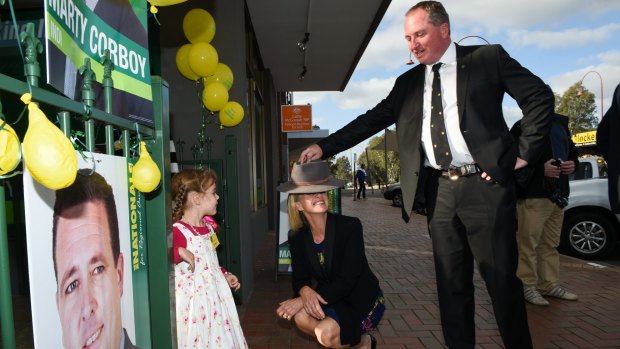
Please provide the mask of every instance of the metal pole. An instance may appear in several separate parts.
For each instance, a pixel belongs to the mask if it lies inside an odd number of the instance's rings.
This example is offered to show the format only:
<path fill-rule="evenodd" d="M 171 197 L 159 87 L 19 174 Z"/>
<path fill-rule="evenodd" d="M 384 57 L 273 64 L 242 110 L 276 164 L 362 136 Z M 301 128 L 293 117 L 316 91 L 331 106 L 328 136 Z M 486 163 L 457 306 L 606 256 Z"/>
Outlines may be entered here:
<path fill-rule="evenodd" d="M 371 178 L 370 163 L 368 155 L 368 147 L 367 149 L 366 147 L 365 152 L 367 163 L 367 176 L 368 180 L 366 182 L 371 184 L 370 189 L 371 189 L 371 193 L 374 194 L 374 190 L 372 184 Z"/>
<path fill-rule="evenodd" d="M 353 153 L 353 184 L 354 182 L 353 191 L 353 201 L 356 201 L 357 184 L 356 173 L 356 168 L 357 154 L 355 153 Z"/>
<path fill-rule="evenodd" d="M 603 81 L 602 77 L 599 72 L 595 71 L 596 70 L 592 70 L 590 71 L 589 71 L 583 75 L 580 81 L 580 84 L 583 84 L 583 81 L 588 74 L 593 73 L 597 75 L 600 81 L 600 107 L 601 119 L 603 118 L 604 112 L 604 103 L 603 105 L 604 97 Z"/>
<path fill-rule="evenodd" d="M 71 126 L 70 113 L 66 111 L 62 111 L 58 113 L 58 117 L 60 125 L 60 129 L 63 131 L 64 135 L 68 138 L 70 138 L 71 134 Z"/>
<path fill-rule="evenodd" d="M 385 162 L 386 176 L 385 187 L 387 191 L 387 186 L 389 182 L 388 163 L 387 143 L 388 131 L 388 130 L 386 127 L 384 134 L 384 152 Z"/>
<path fill-rule="evenodd" d="M 86 147 L 88 151 L 93 152 L 95 151 L 95 127 L 94 120 L 89 118 L 95 99 L 92 83 L 96 80 L 95 74 L 91 67 L 91 63 L 90 58 L 84 58 L 84 65 L 79 68 L 79 73 L 83 76 L 82 87 L 82 101 L 85 107 L 85 111 L 84 116 L 88 118 L 85 122 L 85 131 Z"/>
<path fill-rule="evenodd" d="M 13 349 L 16 347 L 15 338 L 15 333 L 13 317 L 12 294 L 11 289 L 9 261 L 6 217 L 5 196 L 5 192 L 4 181 L 0 181 L 0 305 L 0 322 L 2 333 L 2 348 Z"/>
<path fill-rule="evenodd" d="M 104 108 L 106 113 L 112 113 L 112 97 L 113 87 L 112 70 L 114 69 L 114 65 L 113 61 L 109 58 L 110 54 L 109 50 L 106 49 L 102 58 L 102 64 L 104 67 L 103 81 L 104 97 Z M 114 144 L 114 129 L 113 125 L 108 124 L 105 126 L 106 152 L 107 154 L 112 155 L 115 153 Z"/>

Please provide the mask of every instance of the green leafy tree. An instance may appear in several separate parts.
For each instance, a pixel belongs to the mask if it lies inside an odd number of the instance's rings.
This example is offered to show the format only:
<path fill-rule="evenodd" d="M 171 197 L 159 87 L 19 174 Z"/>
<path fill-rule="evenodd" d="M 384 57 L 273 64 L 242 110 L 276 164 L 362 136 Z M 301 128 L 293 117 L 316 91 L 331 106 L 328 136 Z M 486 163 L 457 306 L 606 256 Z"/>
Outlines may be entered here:
<path fill-rule="evenodd" d="M 348 158 L 344 156 L 336 158 L 332 156 L 333 161 L 330 161 L 330 168 L 332 175 L 336 178 L 344 180 L 347 182 L 350 182 L 352 177 L 351 174 L 352 171 L 351 164 Z"/>
<path fill-rule="evenodd" d="M 389 183 L 397 182 L 399 179 L 400 165 L 398 153 L 394 151 L 387 151 L 387 169 L 386 164 L 385 152 L 382 150 L 373 150 L 371 149 L 382 142 L 385 136 L 381 134 L 381 136 L 374 137 L 369 141 L 367 151 L 359 155 L 358 160 L 358 164 L 365 164 L 367 174 L 370 174 L 371 181 L 380 185 L 385 184 L 386 174 L 386 170 L 389 178 Z"/>
<path fill-rule="evenodd" d="M 595 130 L 598 125 L 598 117 L 594 114 L 596 107 L 594 94 L 585 88 L 581 82 L 577 82 L 571 86 L 560 96 L 556 93 L 556 112 L 569 117 L 569 129 L 572 135 L 577 133 Z"/>

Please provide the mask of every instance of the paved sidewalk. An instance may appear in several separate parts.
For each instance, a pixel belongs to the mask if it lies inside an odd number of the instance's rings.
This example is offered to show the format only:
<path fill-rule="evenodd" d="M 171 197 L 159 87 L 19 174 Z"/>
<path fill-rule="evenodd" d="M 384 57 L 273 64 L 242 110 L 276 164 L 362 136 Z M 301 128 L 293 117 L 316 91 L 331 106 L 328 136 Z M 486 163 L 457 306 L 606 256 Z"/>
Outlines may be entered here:
<path fill-rule="evenodd" d="M 401 220 L 400 208 L 392 207 L 390 202 L 382 198 L 380 191 L 375 190 L 373 195 L 368 189 L 369 199 L 353 201 L 352 196 L 343 194 L 342 202 L 343 214 L 360 217 L 364 227 L 367 255 L 373 270 L 379 279 L 386 298 L 387 310 L 376 334 L 379 348 L 387 349 L 406 348 L 444 348 L 439 316 L 431 248 L 424 217 L 415 215 L 408 225 Z M 620 348 L 620 268 L 599 267 L 571 257 L 561 256 L 561 280 L 563 286 L 579 295 L 579 301 L 573 302 L 550 299 L 550 305 L 546 307 L 527 305 L 528 317 L 535 348 Z M 290 276 L 281 276 L 275 282 L 275 233 L 271 232 L 256 257 L 255 289 L 249 302 L 240 309 L 244 331 L 250 347 L 254 349 L 268 348 L 279 349 L 291 348 L 300 349 L 322 347 L 292 327 L 289 322 L 278 318 L 275 313 L 278 303 L 291 295 Z M 494 319 L 489 297 L 480 276 L 475 275 L 477 348 L 503 348 Z"/>

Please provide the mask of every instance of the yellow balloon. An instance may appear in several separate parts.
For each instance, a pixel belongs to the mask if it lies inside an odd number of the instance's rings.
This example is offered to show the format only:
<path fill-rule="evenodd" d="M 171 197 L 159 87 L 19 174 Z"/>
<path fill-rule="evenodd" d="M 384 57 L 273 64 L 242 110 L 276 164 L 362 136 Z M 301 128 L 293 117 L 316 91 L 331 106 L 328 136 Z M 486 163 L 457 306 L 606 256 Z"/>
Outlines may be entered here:
<path fill-rule="evenodd" d="M 222 83 L 229 91 L 232 86 L 234 80 L 232 71 L 226 64 L 222 63 L 218 63 L 213 73 L 213 74 L 203 78 L 205 86 L 211 83 L 216 82 Z"/>
<path fill-rule="evenodd" d="M 157 13 L 158 12 L 156 6 L 166 6 L 173 5 L 187 1 L 188 0 L 150 0 L 148 1 L 152 4 L 151 5 L 150 11 L 153 13 Z"/>
<path fill-rule="evenodd" d="M 228 102 L 229 96 L 228 91 L 223 84 L 218 82 L 214 82 L 206 86 L 203 91 L 202 98 L 203 104 L 211 111 L 218 111 Z"/>
<path fill-rule="evenodd" d="M 176 57 L 176 64 L 179 71 L 183 76 L 191 80 L 197 80 L 201 77 L 193 72 L 189 65 L 189 52 L 192 45 L 190 44 L 186 44 L 181 46 L 177 52 Z"/>
<path fill-rule="evenodd" d="M 140 141 L 140 155 L 139 159 L 133 167 L 132 174 L 133 183 L 136 189 L 144 193 L 149 193 L 158 187 L 161 178 L 161 174 L 157 165 L 152 159 L 147 149 L 144 141 Z"/>
<path fill-rule="evenodd" d="M 16 168 L 20 161 L 20 142 L 18 137 L 13 128 L 3 120 L 0 119 L 0 175 L 3 175 L 12 171 Z"/>
<path fill-rule="evenodd" d="M 39 108 L 37 104 L 31 101 L 31 95 L 27 93 L 20 97 L 24 103 L 28 105 L 29 115 L 29 124 L 23 142 L 23 153 L 24 161 L 28 170 L 33 178 L 47 188 L 55 190 L 67 187 L 75 181 L 78 165 L 76 152 L 72 144 L 66 136 L 52 123 L 48 120 L 46 116 Z"/>
<path fill-rule="evenodd" d="M 216 26 L 213 18 L 209 12 L 203 9 L 196 8 L 189 11 L 185 16 L 183 20 L 183 31 L 188 40 L 192 43 L 196 43 L 201 42 L 210 43 L 215 35 Z"/>
<path fill-rule="evenodd" d="M 188 56 L 189 60 L 189 65 L 192 71 L 199 76 L 204 77 L 211 75 L 214 71 L 218 62 L 218 54 L 215 48 L 208 43 L 200 42 L 191 45 Z"/>
<path fill-rule="evenodd" d="M 238 125 L 243 119 L 244 115 L 244 109 L 239 103 L 234 101 L 230 101 L 224 105 L 224 107 L 220 110 L 219 117 L 220 123 L 222 126 L 231 127 Z"/>

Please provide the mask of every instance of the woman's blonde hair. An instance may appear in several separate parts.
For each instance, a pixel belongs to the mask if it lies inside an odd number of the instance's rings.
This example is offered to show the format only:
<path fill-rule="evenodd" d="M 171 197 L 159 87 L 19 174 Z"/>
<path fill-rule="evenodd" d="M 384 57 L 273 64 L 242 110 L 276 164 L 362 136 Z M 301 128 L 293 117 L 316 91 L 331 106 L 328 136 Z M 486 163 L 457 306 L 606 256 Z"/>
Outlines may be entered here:
<path fill-rule="evenodd" d="M 301 216 L 303 214 L 297 208 L 295 204 L 299 201 L 299 197 L 303 194 L 289 194 L 288 199 L 288 207 L 289 225 L 291 230 L 295 231 L 303 227 L 304 223 Z"/>
<path fill-rule="evenodd" d="M 183 170 L 173 176 L 171 182 L 171 189 L 173 200 L 172 217 L 173 221 L 180 220 L 183 215 L 183 211 L 187 208 L 188 194 L 191 192 L 203 193 L 212 185 L 217 182 L 217 177 L 214 171 L 208 168 L 203 170 L 190 169 Z"/>

